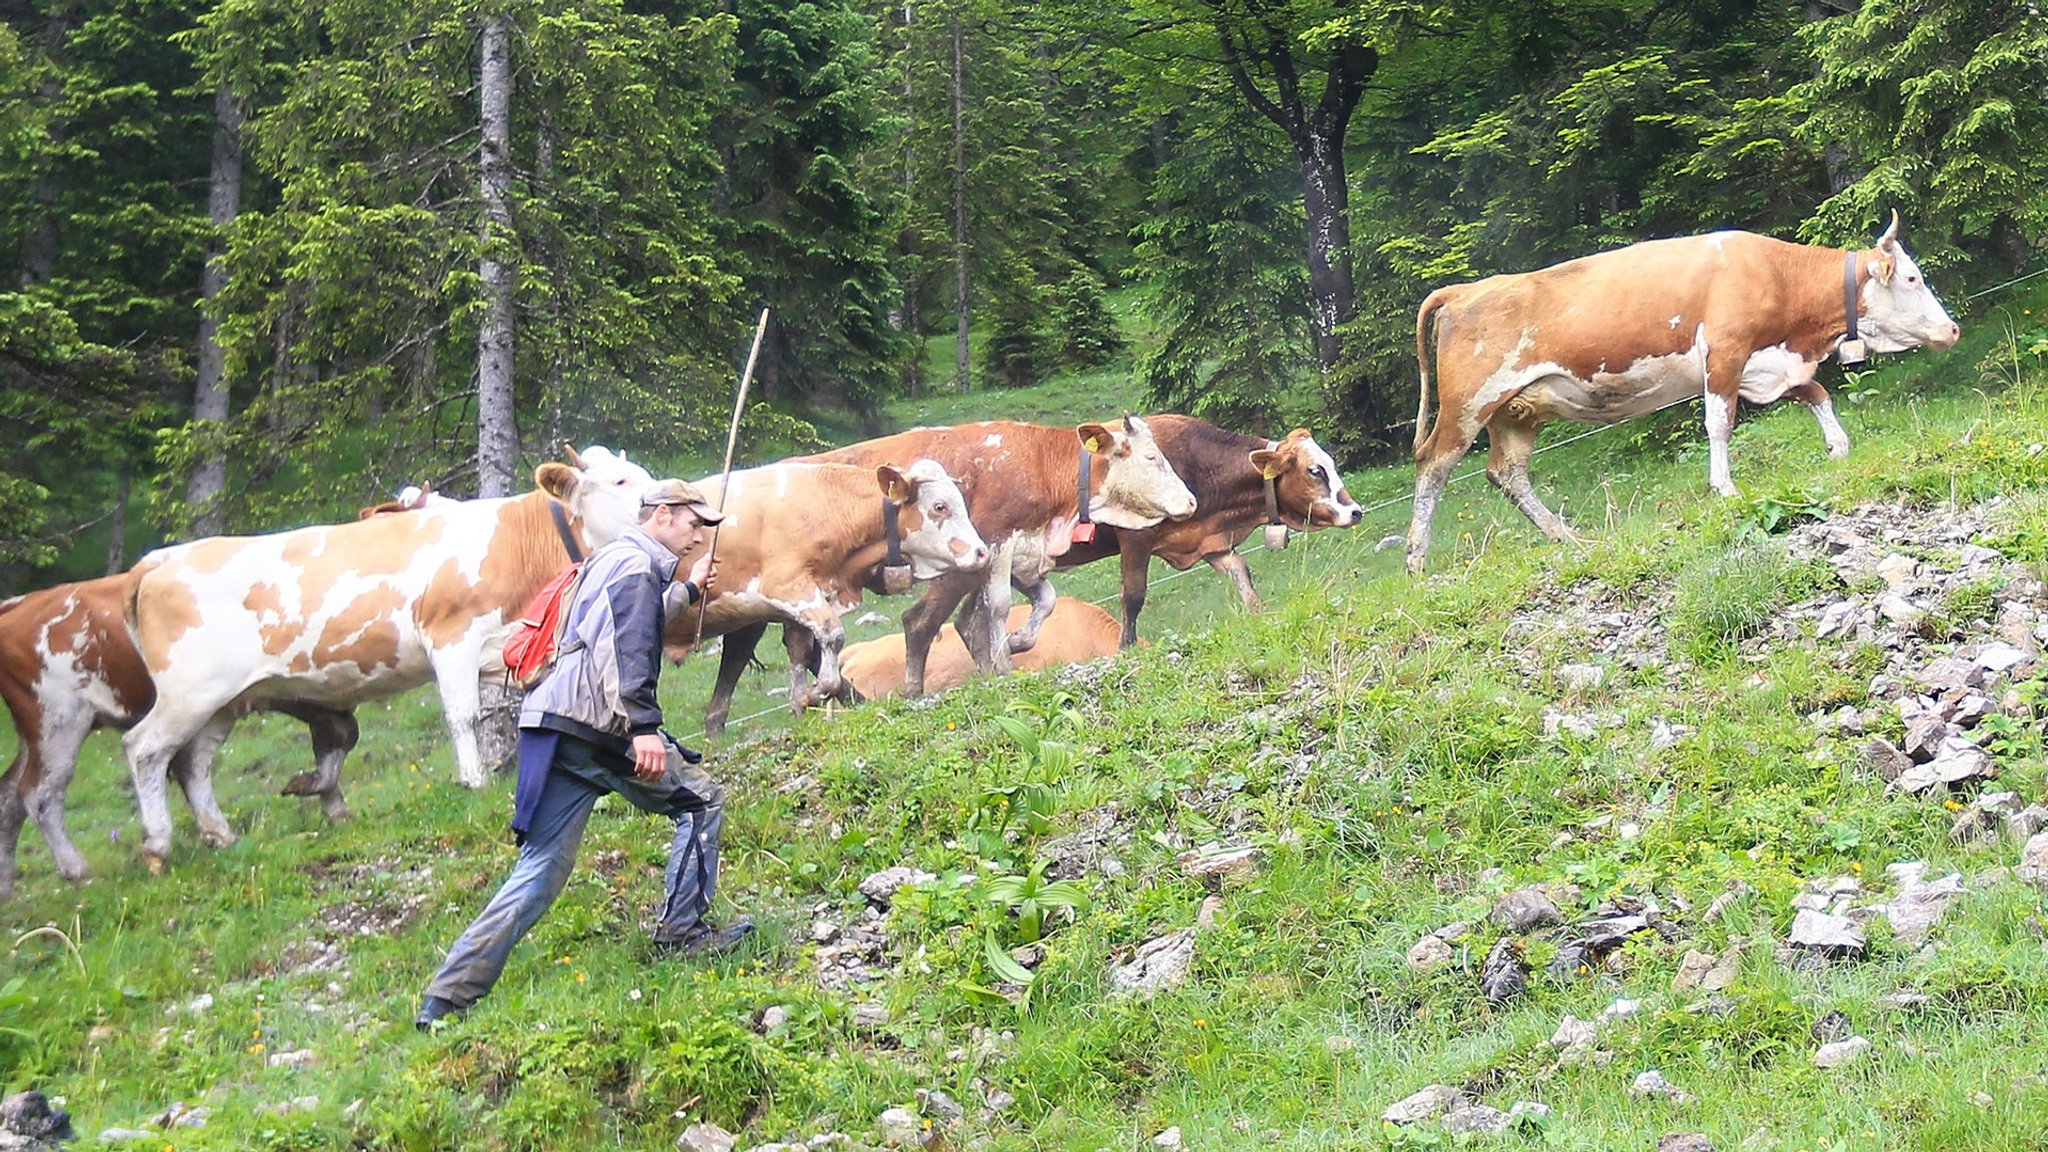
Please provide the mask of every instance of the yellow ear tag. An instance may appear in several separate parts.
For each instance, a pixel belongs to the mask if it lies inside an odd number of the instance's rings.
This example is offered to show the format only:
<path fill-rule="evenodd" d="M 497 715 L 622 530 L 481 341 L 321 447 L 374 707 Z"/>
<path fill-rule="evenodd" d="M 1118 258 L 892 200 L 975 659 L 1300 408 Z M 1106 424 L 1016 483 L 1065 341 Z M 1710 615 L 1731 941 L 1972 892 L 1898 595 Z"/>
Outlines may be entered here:
<path fill-rule="evenodd" d="M 1083 442 L 1085 447 L 1089 452 L 1098 454 L 1102 452 L 1103 448 L 1101 439 L 1097 437 L 1091 437 Z"/>

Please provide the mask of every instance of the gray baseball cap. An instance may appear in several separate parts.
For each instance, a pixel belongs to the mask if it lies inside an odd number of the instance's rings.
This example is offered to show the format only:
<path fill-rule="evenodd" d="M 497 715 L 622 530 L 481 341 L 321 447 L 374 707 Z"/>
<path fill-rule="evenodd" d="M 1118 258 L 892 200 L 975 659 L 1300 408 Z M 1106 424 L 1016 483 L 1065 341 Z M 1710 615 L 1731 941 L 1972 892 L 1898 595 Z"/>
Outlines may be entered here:
<path fill-rule="evenodd" d="M 725 516 L 711 505 L 694 485 L 681 479 L 669 478 L 656 482 L 643 492 L 640 503 L 643 508 L 664 505 L 686 506 L 703 524 L 718 524 Z"/>

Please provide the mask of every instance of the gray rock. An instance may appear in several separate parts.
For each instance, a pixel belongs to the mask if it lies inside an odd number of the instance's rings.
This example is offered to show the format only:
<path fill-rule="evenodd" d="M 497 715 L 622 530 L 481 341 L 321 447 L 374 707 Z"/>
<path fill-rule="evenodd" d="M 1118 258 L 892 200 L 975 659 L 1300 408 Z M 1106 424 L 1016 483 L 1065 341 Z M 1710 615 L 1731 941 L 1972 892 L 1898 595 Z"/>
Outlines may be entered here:
<path fill-rule="evenodd" d="M 1741 956 L 1739 948 L 1731 947 L 1722 952 L 1718 957 L 1697 951 L 1688 951 L 1682 960 L 1679 971 L 1673 978 L 1672 992 L 1700 991 L 1710 993 L 1721 992 L 1732 986 L 1739 975 Z"/>
<path fill-rule="evenodd" d="M 1934 660 L 1913 674 L 1913 679 L 1936 694 L 1975 686 L 1981 683 L 1982 672 L 1975 664 L 1955 657 L 1941 657 Z"/>
<path fill-rule="evenodd" d="M 1920 992 L 1909 990 L 1900 990 L 1878 998 L 1876 1002 L 1878 1006 L 1887 1010 L 1900 1012 L 1916 1010 L 1932 1002 L 1932 997 Z"/>
<path fill-rule="evenodd" d="M 1907 719 L 1906 730 L 1901 747 L 1906 755 L 1915 761 L 1923 762 L 1933 759 L 1944 740 L 1956 732 L 1937 711 L 1930 710 L 1917 713 Z"/>
<path fill-rule="evenodd" d="M 1189 974 L 1195 950 L 1195 933 L 1193 929 L 1182 929 L 1148 941 L 1139 946 L 1127 961 L 1120 963 L 1112 960 L 1109 977 L 1113 995 L 1148 999 L 1159 992 L 1183 983 Z"/>
<path fill-rule="evenodd" d="M 1256 870 L 1264 854 L 1261 848 L 1254 846 L 1236 846 L 1226 848 L 1212 842 L 1182 853 L 1177 858 L 1185 873 L 1192 877 L 1214 879 L 1249 875 Z"/>
<path fill-rule="evenodd" d="M 1671 1083 L 1657 1069 L 1639 1073 L 1634 1079 L 1629 1090 L 1630 1095 L 1645 1098 L 1667 1099 L 1682 1105 L 1696 1102 L 1696 1097 Z"/>
<path fill-rule="evenodd" d="M 814 920 L 811 930 L 811 939 L 817 943 L 829 943 L 840 937 L 841 929 L 830 921 L 822 918 Z"/>
<path fill-rule="evenodd" d="M 876 1129 L 883 1144 L 888 1147 L 897 1148 L 922 1144 L 927 1134 L 924 1121 L 909 1109 L 899 1107 L 886 1110 L 876 1119 Z"/>
<path fill-rule="evenodd" d="M 1993 562 L 2001 558 L 2003 554 L 1998 550 L 1972 543 L 1963 545 L 1960 556 L 1960 565 L 1966 568 L 1972 568 Z"/>
<path fill-rule="evenodd" d="M 898 866 L 875 872 L 860 882 L 859 891 L 872 903 L 881 908 L 889 907 L 896 891 L 905 886 L 929 883 L 939 879 L 935 874 L 909 866 Z"/>
<path fill-rule="evenodd" d="M 1875 573 L 1888 587 L 1896 589 L 1910 582 L 1919 570 L 1920 564 L 1914 559 L 1901 553 L 1891 553 L 1879 560 L 1875 567 Z"/>
<path fill-rule="evenodd" d="M 2048 832 L 2040 832 L 2032 836 L 2022 848 L 2020 863 L 2015 872 L 2020 879 L 2038 884 L 2048 881 Z"/>
<path fill-rule="evenodd" d="M 769 1033 L 786 1026 L 791 1018 L 787 1008 L 779 1005 L 771 1005 L 762 1009 L 759 1019 L 758 1030 L 763 1033 Z"/>
<path fill-rule="evenodd" d="M 887 1006 L 880 1001 L 870 1000 L 861 1002 L 854 1007 L 853 1018 L 856 1026 L 864 1030 L 874 1030 L 884 1027 L 890 1022 L 891 1014 Z"/>
<path fill-rule="evenodd" d="M 32 1150 L 47 1147 L 54 1148 L 58 1143 L 74 1139 L 69 1112 L 54 1106 L 46 1095 L 40 1091 L 28 1090 L 13 1094 L 0 1101 L 0 1146 L 5 1146 L 11 1139 L 13 1147 Z"/>
<path fill-rule="evenodd" d="M 708 1121 L 689 1126 L 675 1141 L 675 1147 L 686 1152 L 732 1152 L 737 1136 Z"/>
<path fill-rule="evenodd" d="M 1506 1132 L 1512 1123 L 1510 1114 L 1486 1105 L 1465 1105 L 1444 1115 L 1438 1124 L 1446 1133 L 1496 1135 Z"/>
<path fill-rule="evenodd" d="M 1406 963 L 1411 970 L 1419 973 L 1433 970 L 1454 958 L 1454 949 L 1441 938 L 1435 935 L 1421 937 L 1407 953 Z"/>
<path fill-rule="evenodd" d="M 965 1118 L 965 1109 L 944 1091 L 936 1089 L 919 1089 L 915 1095 L 919 1111 L 932 1118 L 950 1124 L 957 1123 Z"/>
<path fill-rule="evenodd" d="M 1794 948 L 1832 955 L 1854 957 L 1862 954 L 1867 944 L 1866 934 L 1847 918 L 1803 908 L 1797 913 L 1786 942 Z"/>
<path fill-rule="evenodd" d="M 1815 1053 L 1814 1060 L 1816 1067 L 1823 1069 L 1833 1069 L 1848 1066 L 1865 1058 L 1873 1046 L 1869 1040 L 1860 1036 L 1852 1036 L 1847 1039 L 1822 1045 Z"/>
<path fill-rule="evenodd" d="M 1510 1121 L 1514 1124 L 1532 1124 L 1539 1125 L 1549 1120 L 1553 1111 L 1549 1105 L 1538 1102 L 1518 1101 L 1509 1110 Z"/>
<path fill-rule="evenodd" d="M 1976 666 L 1985 672 L 1993 674 L 2006 674 L 2033 659 L 2031 654 L 2020 647 L 2000 641 L 1990 644 L 1975 658 Z"/>
<path fill-rule="evenodd" d="M 1714 1146 L 1704 1134 L 1696 1133 L 1672 1133 L 1662 1137 L 1657 1144 L 1656 1152 L 1715 1152 Z"/>
<path fill-rule="evenodd" d="M 1549 896 L 1536 887 L 1527 887 L 1504 895 L 1497 901 L 1490 914 L 1492 920 L 1506 931 L 1517 933 L 1525 933 L 1541 927 L 1563 923 L 1562 915 Z"/>
<path fill-rule="evenodd" d="M 1506 1004 L 1525 992 L 1528 984 L 1529 967 L 1520 940 L 1513 937 L 1505 937 L 1498 941 L 1489 954 L 1481 970 L 1480 991 L 1489 1004 L 1497 1007 Z"/>
<path fill-rule="evenodd" d="M 1183 1147 L 1183 1137 L 1181 1129 L 1177 1126 L 1171 1126 L 1154 1135 L 1152 1142 L 1155 1146 L 1165 1149 L 1171 1150 Z"/>
<path fill-rule="evenodd" d="M 1574 663 L 1560 666 L 1556 672 L 1558 683 L 1568 691 L 1585 692 L 1596 690 L 1604 684 L 1607 670 L 1600 665 L 1589 663 Z"/>
<path fill-rule="evenodd" d="M 1904 596 L 1895 592 L 1887 594 L 1880 599 L 1877 605 L 1878 613 L 1888 620 L 1903 627 L 1910 627 L 1918 623 L 1927 616 L 1927 610 Z"/>
<path fill-rule="evenodd" d="M 161 1139 L 160 1134 L 152 1131 L 117 1127 L 101 1129 L 98 1138 L 101 1143 L 125 1143 L 137 1141 Z"/>
<path fill-rule="evenodd" d="M 1832 603 L 1822 611 L 1816 632 L 1816 639 L 1826 639 L 1836 637 L 1853 637 L 1863 616 L 1863 606 L 1855 600 L 1843 600 Z"/>
<path fill-rule="evenodd" d="M 2048 808 L 2038 804 L 2030 804 L 2025 808 L 2006 817 L 2004 823 L 2005 833 L 2009 839 L 2022 844 L 2048 825 Z"/>
<path fill-rule="evenodd" d="M 1462 1106 L 1468 1102 L 1464 1093 L 1457 1088 L 1442 1084 L 1433 1084 L 1390 1106 L 1383 1113 L 1382 1118 L 1385 1122 L 1404 1125 L 1435 1118 Z"/>
<path fill-rule="evenodd" d="M 1598 1027 L 1595 1022 L 1583 1020 L 1571 1015 L 1566 1015 L 1549 1041 L 1551 1046 L 1564 1050 L 1589 1049 L 1597 1041 Z"/>

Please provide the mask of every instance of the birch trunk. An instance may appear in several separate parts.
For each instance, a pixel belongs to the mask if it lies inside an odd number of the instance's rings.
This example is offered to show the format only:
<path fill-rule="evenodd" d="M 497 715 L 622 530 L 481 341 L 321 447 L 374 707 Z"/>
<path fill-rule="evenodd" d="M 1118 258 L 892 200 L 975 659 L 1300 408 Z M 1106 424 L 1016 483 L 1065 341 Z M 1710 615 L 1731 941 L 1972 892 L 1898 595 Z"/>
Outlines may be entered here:
<path fill-rule="evenodd" d="M 194 389 L 192 419 L 195 424 L 220 423 L 229 418 L 230 396 L 223 380 L 224 356 L 218 337 L 218 319 L 212 306 L 227 282 L 224 260 L 227 230 L 237 217 L 241 195 L 243 151 L 240 136 L 244 113 L 241 98 L 224 83 L 216 91 L 209 206 L 212 237 L 202 275 L 202 307 L 197 344 L 197 377 Z M 186 482 L 186 505 L 193 511 L 192 530 L 196 536 L 218 535 L 224 530 L 225 516 L 220 499 L 226 487 L 227 466 L 224 449 L 216 449 L 196 462 Z"/>
<path fill-rule="evenodd" d="M 961 391 L 968 391 L 970 351 L 969 338 L 971 314 L 969 296 L 966 177 L 964 127 L 964 33 L 957 5 L 949 14 L 953 54 L 952 91 L 952 116 L 954 187 L 954 243 L 956 294 L 955 388 Z"/>
<path fill-rule="evenodd" d="M 480 230 L 483 252 L 478 266 L 485 306 L 478 342 L 478 496 L 487 498 L 513 495 L 518 442 L 514 406 L 514 346 L 515 264 L 498 256 L 514 244 L 509 202 L 511 185 L 510 140 L 511 86 L 509 18 L 491 17 L 482 34 L 480 75 L 481 189 L 485 213 Z"/>

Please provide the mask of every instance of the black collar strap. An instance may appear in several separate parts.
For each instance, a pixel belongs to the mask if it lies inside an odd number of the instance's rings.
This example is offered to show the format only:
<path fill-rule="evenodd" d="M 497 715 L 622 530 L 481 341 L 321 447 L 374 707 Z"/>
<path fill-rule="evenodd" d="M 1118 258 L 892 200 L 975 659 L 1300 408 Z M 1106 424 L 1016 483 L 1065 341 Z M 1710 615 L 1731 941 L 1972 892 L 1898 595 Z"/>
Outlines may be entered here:
<path fill-rule="evenodd" d="M 899 507 L 895 501 L 884 496 L 882 503 L 883 520 L 887 550 L 887 558 L 884 564 L 888 567 L 901 567 L 904 562 L 901 550 L 899 522 Z"/>
<path fill-rule="evenodd" d="M 1091 471 L 1090 451 L 1084 446 L 1078 455 L 1077 495 L 1078 521 L 1081 525 L 1090 523 L 1091 519 L 1089 510 Z"/>
<path fill-rule="evenodd" d="M 1857 291 L 1857 253 L 1853 250 L 1845 252 L 1844 279 L 1844 295 L 1847 318 L 1847 333 L 1845 339 L 1851 341 L 1858 340 Z"/>
<path fill-rule="evenodd" d="M 582 549 L 571 530 L 567 517 L 560 503 L 550 497 L 549 506 L 552 519 L 559 537 L 572 563 L 579 563 L 585 558 Z"/>

